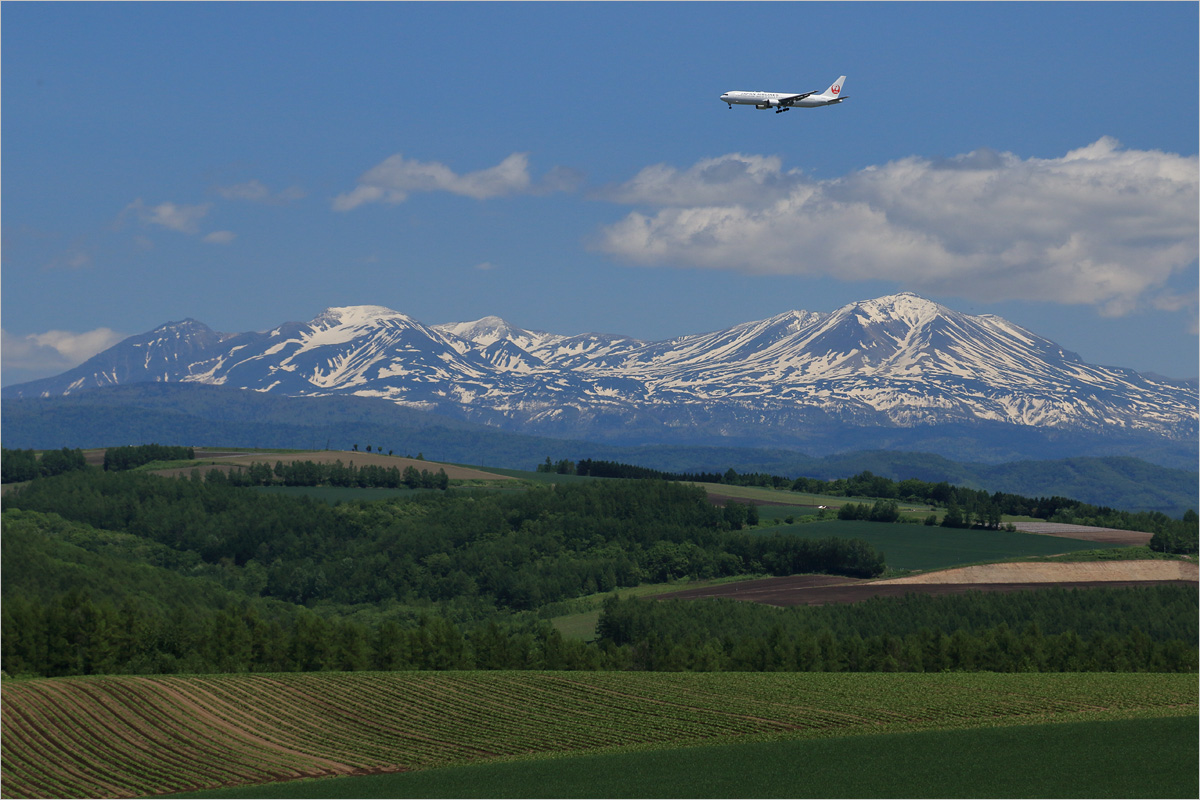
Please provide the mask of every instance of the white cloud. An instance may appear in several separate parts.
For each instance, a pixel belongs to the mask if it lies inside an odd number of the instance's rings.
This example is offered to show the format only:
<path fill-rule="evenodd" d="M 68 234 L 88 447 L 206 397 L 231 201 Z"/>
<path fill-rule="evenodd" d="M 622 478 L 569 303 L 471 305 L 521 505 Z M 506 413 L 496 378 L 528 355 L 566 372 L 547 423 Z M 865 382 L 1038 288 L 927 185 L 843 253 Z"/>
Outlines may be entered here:
<path fill-rule="evenodd" d="M 200 222 L 210 210 L 212 204 L 184 205 L 166 202 L 153 206 L 147 206 L 140 198 L 126 207 L 122 216 L 132 213 L 143 224 L 159 226 L 185 234 L 194 234 L 198 232 Z"/>
<path fill-rule="evenodd" d="M 392 203 L 400 203 L 406 199 L 406 195 L 396 193 L 389 196 L 379 187 L 360 185 L 350 192 L 337 196 L 333 202 L 333 209 L 337 211 L 348 211 L 366 203 L 385 201 Z"/>
<path fill-rule="evenodd" d="M 187 205 L 165 202 L 150 207 L 140 198 L 125 207 L 118 219 L 117 226 L 121 226 L 127 217 L 132 216 L 145 226 L 158 226 L 191 236 L 199 235 L 201 223 L 212 208 L 212 204 Z M 229 244 L 236 238 L 236 234 L 227 230 L 217 230 L 203 235 L 201 241 L 211 244 Z M 153 242 L 142 235 L 135 240 L 137 246 L 141 249 L 153 249 Z M 256 190 L 248 185 L 244 185 L 242 191 L 252 196 Z"/>
<path fill-rule="evenodd" d="M 528 153 L 513 153 L 497 165 L 483 170 L 459 174 L 440 162 L 425 162 L 406 159 L 400 154 L 393 155 L 363 174 L 355 188 L 334 198 L 332 208 L 338 211 L 349 211 L 363 204 L 378 202 L 397 204 L 406 201 L 411 194 L 421 192 L 447 192 L 480 200 L 510 195 L 532 193 L 536 194 L 573 190 L 581 180 L 577 172 L 564 168 L 555 168 L 537 185 L 530 177 Z"/>
<path fill-rule="evenodd" d="M 651 215 L 635 212 L 601 231 L 600 249 L 637 264 L 708 267 L 764 274 L 825 275 L 848 280 L 887 279 L 912 287 L 983 300 L 1030 299 L 1091 304 L 1114 316 L 1129 312 L 1178 271 L 1195 267 L 1198 237 L 1198 158 L 1153 151 L 1125 150 L 1108 137 L 1056 159 L 1030 159 L 984 150 L 941 161 L 912 157 L 864 169 L 834 180 L 810 181 L 795 170 L 784 172 L 779 159 L 735 154 L 705 160 L 684 171 L 661 165 L 647 168 L 625 184 L 603 190 L 602 197 L 620 202 L 662 207 Z"/>
<path fill-rule="evenodd" d="M 29 370 L 64 370 L 76 366 L 127 337 L 127 336 L 104 327 L 82 333 L 54 330 L 36 334 L 14 335 L 0 329 L 0 355 L 6 368 Z"/>
<path fill-rule="evenodd" d="M 799 170 L 782 171 L 782 159 L 777 156 L 763 156 L 734 153 L 699 161 L 684 172 L 663 163 L 647 167 L 626 183 L 601 189 L 594 194 L 598 198 L 631 205 L 688 206 L 750 202 L 759 203 L 785 195 L 804 181 Z"/>

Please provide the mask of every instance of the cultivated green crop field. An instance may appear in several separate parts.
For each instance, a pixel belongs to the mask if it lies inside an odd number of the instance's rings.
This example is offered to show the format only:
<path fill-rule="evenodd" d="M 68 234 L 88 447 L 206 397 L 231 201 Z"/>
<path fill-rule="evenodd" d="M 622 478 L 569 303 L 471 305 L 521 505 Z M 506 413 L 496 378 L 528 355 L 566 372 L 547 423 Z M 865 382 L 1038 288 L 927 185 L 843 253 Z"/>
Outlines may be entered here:
<path fill-rule="evenodd" d="M 302 781 L 189 794 L 183 797 L 240 798 L 490 798 L 698 797 L 729 798 L 764 797 L 827 798 L 884 797 L 1012 797 L 1079 798 L 1196 797 L 1200 791 L 1195 759 L 1200 743 L 1200 717 L 1157 718 L 876 735 L 738 743 L 490 763 L 397 774 Z"/>
<path fill-rule="evenodd" d="M 1018 674 L 481 672 L 320 673 L 142 677 L 114 676 L 3 681 L 2 794 L 6 797 L 110 797 L 169 793 L 303 778 L 419 770 L 507 759 L 552 758 L 618 750 L 641 752 L 709 744 L 757 743 L 1045 724 L 1196 716 L 1197 688 L 1195 674 Z M 856 770 L 885 774 L 869 760 Z M 992 764 L 999 770 L 1020 769 L 1020 762 Z M 536 797 L 536 787 L 527 784 L 515 793 Z M 617 794 L 650 797 L 640 790 Z"/>
<path fill-rule="evenodd" d="M 863 539 L 884 554 L 887 566 L 894 569 L 917 570 L 939 569 L 973 563 L 995 561 L 1030 556 L 1043 556 L 1097 548 L 1095 542 L 1007 531 L 953 529 L 934 526 L 856 521 L 828 521 L 773 527 L 763 531 L 763 535 L 784 534 L 809 538 L 838 537 Z"/>

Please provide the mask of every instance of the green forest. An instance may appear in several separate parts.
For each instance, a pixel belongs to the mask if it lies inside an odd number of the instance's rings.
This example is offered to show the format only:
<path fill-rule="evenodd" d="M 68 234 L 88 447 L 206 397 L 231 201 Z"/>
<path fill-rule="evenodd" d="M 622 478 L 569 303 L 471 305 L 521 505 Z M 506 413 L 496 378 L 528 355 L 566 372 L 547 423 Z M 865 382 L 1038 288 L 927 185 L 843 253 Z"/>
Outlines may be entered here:
<path fill-rule="evenodd" d="M 82 450 L 64 448 L 44 452 L 39 456 L 33 449 L 15 450 L 0 447 L 0 482 L 7 484 L 28 481 L 38 477 L 56 475 L 69 471 L 87 469 L 87 464 Z"/>
<path fill-rule="evenodd" d="M 935 598 L 915 596 L 824 608 L 783 609 L 722 601 L 655 602 L 620 596 L 623 590 L 686 578 L 698 580 L 819 573 L 869 579 L 885 572 L 884 556 L 862 540 L 844 537 L 804 538 L 757 528 L 758 508 L 734 501 L 714 506 L 702 488 L 654 477 L 522 484 L 516 489 L 448 489 L 445 472 L 416 474 L 259 465 L 233 478 L 217 470 L 174 479 L 125 468 L 135 453 L 112 469 L 74 468 L 32 478 L 3 498 L 2 667 L 7 675 L 411 669 L 813 670 L 827 671 L 1032 670 L 1194 671 L 1197 667 L 1197 596 L 1185 587 L 1060 590 Z M 342 482 L 360 486 L 397 478 L 414 491 L 382 500 L 331 503 L 262 491 L 260 485 Z M 592 640 L 565 638 L 548 620 L 578 599 L 608 593 Z M 866 508 L 895 509 L 889 499 Z"/>

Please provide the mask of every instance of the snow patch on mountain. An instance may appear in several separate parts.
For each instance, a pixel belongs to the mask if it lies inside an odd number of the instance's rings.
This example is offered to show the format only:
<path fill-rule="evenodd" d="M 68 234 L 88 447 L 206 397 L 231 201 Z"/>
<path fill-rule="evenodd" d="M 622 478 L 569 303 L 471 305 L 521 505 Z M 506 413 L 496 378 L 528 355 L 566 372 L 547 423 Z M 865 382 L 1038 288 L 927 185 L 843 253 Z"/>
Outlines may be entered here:
<path fill-rule="evenodd" d="M 849 304 L 828 313 L 795 310 L 717 331 L 651 342 L 618 335 L 590 333 L 569 336 L 522 329 L 496 316 L 429 327 L 402 313 L 377 305 L 330 307 L 307 323 L 286 323 L 266 333 L 220 334 L 193 320 L 171 323 L 119 344 L 62 376 L 4 390 L 7 396 L 66 394 L 90 387 L 149 380 L 188 381 L 299 395 L 353 394 L 524 429 L 568 432 L 571 424 L 620 430 L 632 424 L 679 429 L 702 419 L 718 430 L 733 431 L 761 425 L 797 432 L 811 419 L 835 419 L 854 425 L 916 426 L 950 422 L 995 421 L 1024 426 L 1100 431 L 1116 428 L 1151 431 L 1175 439 L 1195 438 L 1199 414 L 1195 387 L 1122 369 L 1087 365 L 1076 355 L 998 316 L 963 314 L 908 292 Z"/>

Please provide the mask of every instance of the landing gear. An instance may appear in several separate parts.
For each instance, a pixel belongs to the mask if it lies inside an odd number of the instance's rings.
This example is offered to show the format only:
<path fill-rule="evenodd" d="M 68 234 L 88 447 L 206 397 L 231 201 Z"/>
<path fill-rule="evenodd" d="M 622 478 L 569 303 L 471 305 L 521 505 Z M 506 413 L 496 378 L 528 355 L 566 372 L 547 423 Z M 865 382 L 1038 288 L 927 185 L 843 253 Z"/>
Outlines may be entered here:
<path fill-rule="evenodd" d="M 782 108 L 777 108 L 775 111 L 776 114 L 791 110 L 790 107 L 780 107 Z"/>

